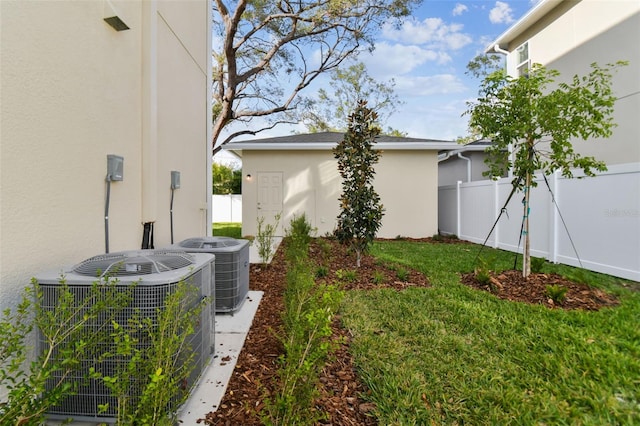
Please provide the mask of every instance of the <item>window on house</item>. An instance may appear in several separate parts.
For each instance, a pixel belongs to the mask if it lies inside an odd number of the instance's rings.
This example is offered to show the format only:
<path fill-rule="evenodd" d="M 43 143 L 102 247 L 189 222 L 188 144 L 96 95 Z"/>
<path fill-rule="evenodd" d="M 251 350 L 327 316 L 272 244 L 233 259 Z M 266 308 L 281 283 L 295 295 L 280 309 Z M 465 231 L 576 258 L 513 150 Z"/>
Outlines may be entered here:
<path fill-rule="evenodd" d="M 526 42 L 520 46 L 516 50 L 516 56 L 517 64 L 516 68 L 518 77 L 522 76 L 527 74 L 530 67 L 529 51 L 528 46 L 528 42 Z"/>

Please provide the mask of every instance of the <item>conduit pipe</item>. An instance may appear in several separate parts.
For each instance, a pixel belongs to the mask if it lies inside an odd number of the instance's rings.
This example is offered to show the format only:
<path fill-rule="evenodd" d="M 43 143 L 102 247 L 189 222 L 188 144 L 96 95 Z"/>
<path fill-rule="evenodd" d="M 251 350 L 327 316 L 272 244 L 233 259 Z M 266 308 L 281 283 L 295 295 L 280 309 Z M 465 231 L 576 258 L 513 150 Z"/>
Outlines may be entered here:
<path fill-rule="evenodd" d="M 155 222 L 157 218 L 158 176 L 158 135 L 157 131 L 158 121 L 157 101 L 158 97 L 158 80 L 157 69 L 158 55 L 157 48 L 158 32 L 157 23 L 158 19 L 157 10 L 157 0 L 142 2 L 142 23 L 141 38 L 144 54 L 142 60 L 142 82 L 141 105 L 142 120 L 141 149 L 141 223 Z"/>

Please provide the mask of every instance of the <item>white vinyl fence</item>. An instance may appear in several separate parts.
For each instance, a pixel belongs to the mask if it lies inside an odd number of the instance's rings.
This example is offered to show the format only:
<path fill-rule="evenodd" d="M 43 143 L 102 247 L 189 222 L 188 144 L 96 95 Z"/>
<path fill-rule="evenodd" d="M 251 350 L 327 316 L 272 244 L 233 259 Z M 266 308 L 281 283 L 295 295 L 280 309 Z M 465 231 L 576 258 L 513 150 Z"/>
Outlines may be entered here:
<path fill-rule="evenodd" d="M 212 222 L 242 222 L 242 194 L 230 194 L 228 195 L 212 195 Z"/>
<path fill-rule="evenodd" d="M 567 179 L 557 174 L 546 178 L 555 197 L 556 206 L 547 185 L 541 176 L 536 178 L 538 186 L 532 190 L 530 212 L 531 256 L 543 257 L 552 262 L 583 267 L 587 269 L 640 282 L 640 163 L 609 166 L 608 171 L 592 178 L 576 179 Z M 482 244 L 486 238 L 512 190 L 511 179 L 505 178 L 496 181 L 480 181 L 440 187 L 438 203 L 439 230 L 443 233 L 456 235 L 462 239 Z M 522 251 L 522 243 L 518 248 L 523 214 L 522 193 L 515 193 L 487 242 L 488 246 L 513 251 Z"/>

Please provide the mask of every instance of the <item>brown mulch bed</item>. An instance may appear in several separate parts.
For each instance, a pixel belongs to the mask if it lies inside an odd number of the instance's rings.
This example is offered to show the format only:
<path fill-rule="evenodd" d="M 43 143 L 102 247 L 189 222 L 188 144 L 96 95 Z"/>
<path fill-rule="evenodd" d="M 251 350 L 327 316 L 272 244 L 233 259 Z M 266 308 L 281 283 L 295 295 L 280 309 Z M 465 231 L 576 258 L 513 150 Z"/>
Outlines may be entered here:
<path fill-rule="evenodd" d="M 508 270 L 492 276 L 490 284 L 484 284 L 477 281 L 473 273 L 463 274 L 461 278 L 461 282 L 471 287 L 490 292 L 503 299 L 520 302 L 545 305 L 550 308 L 596 310 L 608 306 L 614 306 L 619 303 L 616 297 L 601 290 L 584 284 L 573 282 L 555 273 L 533 273 L 525 280 L 522 276 L 522 271 Z M 548 295 L 547 285 L 554 285 L 564 287 L 568 289 L 562 302 L 556 303 Z"/>
<path fill-rule="evenodd" d="M 208 413 L 199 423 L 210 425 L 262 425 L 257 414 L 262 408 L 265 392 L 273 391 L 277 379 L 278 357 L 284 352 L 277 336 L 282 327 L 281 314 L 283 307 L 282 297 L 285 283 L 286 266 L 281 246 L 268 267 L 252 264 L 250 270 L 250 289 L 264 292 L 263 297 L 221 404 L 216 411 Z M 350 335 L 341 326 L 338 317 L 333 325 L 334 335 L 342 340 L 337 351 L 320 376 L 320 397 L 315 408 L 326 413 L 329 417 L 326 424 L 344 426 L 378 424 L 369 414 L 375 408 L 360 397 L 368 391 L 358 378 L 349 349 Z M 462 275 L 462 282 L 477 289 L 491 291 L 498 296 L 506 299 L 568 309 L 578 308 L 591 310 L 617 304 L 615 298 L 597 289 L 568 281 L 555 274 L 533 274 L 524 286 L 518 271 L 508 271 L 493 277 L 499 284 L 484 286 L 476 281 L 472 274 Z M 399 290 L 417 286 L 430 286 L 427 278 L 421 273 L 411 270 L 402 270 L 408 274 L 404 282 L 398 278 L 400 268 L 377 261 L 372 256 L 364 255 L 354 281 L 345 283 L 345 290 L 389 287 Z M 316 264 L 327 268 L 326 280 L 335 280 L 337 270 L 347 271 L 355 269 L 355 255 L 346 252 L 344 248 L 331 239 L 322 239 L 322 245 L 315 242 L 310 246 L 310 257 Z M 565 302 L 559 306 L 551 305 L 546 295 L 546 284 L 557 284 L 569 287 Z M 404 238 L 404 240 L 449 243 L 463 241 L 447 238 L 441 240 Z"/>

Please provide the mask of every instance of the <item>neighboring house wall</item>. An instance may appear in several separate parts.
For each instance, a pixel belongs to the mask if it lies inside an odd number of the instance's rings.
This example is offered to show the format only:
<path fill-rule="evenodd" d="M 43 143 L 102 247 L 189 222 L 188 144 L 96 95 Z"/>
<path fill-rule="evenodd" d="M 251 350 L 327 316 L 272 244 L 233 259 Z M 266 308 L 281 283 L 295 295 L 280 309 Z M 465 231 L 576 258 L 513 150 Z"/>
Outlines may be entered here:
<path fill-rule="evenodd" d="M 582 155 L 593 156 L 608 163 L 609 171 L 588 179 L 564 179 L 556 174 L 548 178 L 559 209 L 554 204 L 545 183 L 538 178 L 538 186 L 532 194 L 531 212 L 532 228 L 532 255 L 546 257 L 552 261 L 577 266 L 626 278 L 638 280 L 640 276 L 640 123 L 637 116 L 640 109 L 640 52 L 635 41 L 640 39 L 640 1 L 606 1 L 591 0 L 555 2 L 542 0 L 535 8 L 494 42 L 510 52 L 507 56 L 507 69 L 512 76 L 517 74 L 517 48 L 527 41 L 529 58 L 532 63 L 540 63 L 561 73 L 562 80 L 567 81 L 577 74 L 588 74 L 592 61 L 602 65 L 620 60 L 629 60 L 629 66 L 623 67 L 613 76 L 613 89 L 618 98 L 615 106 L 614 121 L 618 124 L 611 138 L 574 142 L 574 150 Z M 475 182 L 439 188 L 440 230 L 474 242 L 483 242 L 500 213 L 511 186 L 509 178 L 495 182 Z M 521 195 L 512 198 L 507 215 L 502 215 L 488 243 L 500 248 L 517 251 L 523 215 L 518 212 Z M 573 242 L 579 254 L 574 253 Z"/>
<path fill-rule="evenodd" d="M 336 219 L 340 211 L 339 200 L 342 189 L 340 176 L 337 169 L 337 163 L 330 150 L 278 151 L 262 151 L 244 150 L 242 154 L 243 168 L 243 202 L 242 235 L 256 235 L 259 212 L 257 208 L 259 177 L 266 172 L 282 172 L 282 217 L 277 235 L 282 235 L 294 215 L 305 214 L 320 235 L 333 232 L 337 223 Z M 437 232 L 437 151 L 396 151 L 385 149 L 377 166 L 374 187 L 380 196 L 385 209 L 382 226 L 378 233 L 378 237 L 391 238 L 398 236 L 419 237 L 430 236 Z"/>
<path fill-rule="evenodd" d="M 609 164 L 620 164 L 640 162 L 640 124 L 637 117 L 640 106 L 640 53 L 636 43 L 640 38 L 640 1 L 615 1 L 584 0 L 580 1 L 563 1 L 545 17 L 508 43 L 507 69 L 511 75 L 516 75 L 517 48 L 527 41 L 530 61 L 561 71 L 561 80 L 568 81 L 576 74 L 585 76 L 590 70 L 590 64 L 594 62 L 603 65 L 621 60 L 629 60 L 629 65 L 621 68 L 613 75 L 613 91 L 618 97 L 615 107 L 614 120 L 617 124 L 612 137 L 606 139 L 578 140 L 574 145 L 575 151 L 586 156 L 592 156 Z"/>
<path fill-rule="evenodd" d="M 462 156 L 467 158 L 471 161 L 464 160 L 455 155 L 438 163 L 438 184 L 439 186 L 456 184 L 457 181 L 467 182 L 469 173 L 470 175 L 470 180 L 473 181 L 488 179 L 482 174 L 489 169 L 484 162 L 486 155 L 482 152 L 474 151 L 476 152 L 463 152 Z M 470 174 L 468 170 L 470 166 Z"/>
<path fill-rule="evenodd" d="M 175 235 L 177 240 L 210 232 L 210 222 L 206 209 L 210 195 L 209 126 L 210 1 L 202 0 L 176 3 L 168 1 L 112 1 L 119 15 L 131 29 L 117 32 L 103 21 L 109 6 L 105 1 L 0 1 L 1 33 L 0 45 L 2 102 L 1 109 L 0 304 L 1 308 L 13 305 L 31 278 L 41 272 L 68 266 L 105 251 L 104 217 L 105 213 L 107 154 L 124 156 L 124 181 L 111 183 L 109 218 L 109 243 L 111 252 L 141 248 L 142 222 L 155 221 L 155 247 L 169 245 L 170 171 L 181 170 L 181 188 L 175 192 L 174 209 Z"/>

